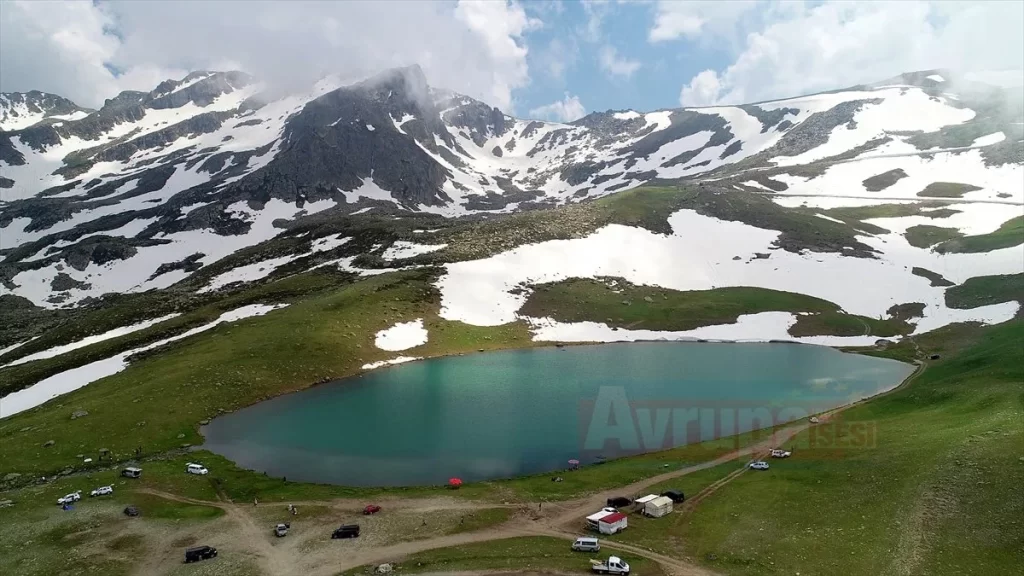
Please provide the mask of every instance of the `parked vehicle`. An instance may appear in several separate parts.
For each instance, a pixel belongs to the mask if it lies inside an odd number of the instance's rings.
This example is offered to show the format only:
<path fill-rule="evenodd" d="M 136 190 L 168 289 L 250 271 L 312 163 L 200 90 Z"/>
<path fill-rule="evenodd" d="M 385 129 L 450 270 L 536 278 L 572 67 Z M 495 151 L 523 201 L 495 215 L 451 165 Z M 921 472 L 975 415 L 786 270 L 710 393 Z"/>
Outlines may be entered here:
<path fill-rule="evenodd" d="M 620 558 L 616 556 L 610 556 L 607 561 L 591 560 L 591 570 L 600 574 L 613 574 L 627 576 L 630 572 L 630 566 Z"/>
<path fill-rule="evenodd" d="M 770 455 L 774 458 L 787 458 L 791 456 L 792 452 L 780 449 L 772 449 Z"/>
<path fill-rule="evenodd" d="M 366 506 L 363 511 L 363 515 L 371 515 L 376 513 L 381 510 L 381 506 L 372 504 Z"/>
<path fill-rule="evenodd" d="M 359 525 L 351 524 L 353 525 L 343 525 L 333 531 L 331 538 L 333 539 L 346 538 L 354 538 L 359 536 L 360 530 Z"/>
<path fill-rule="evenodd" d="M 628 506 L 631 504 L 631 500 L 626 497 L 619 496 L 607 499 L 607 507 L 619 508 Z"/>
<path fill-rule="evenodd" d="M 756 470 L 769 470 L 769 464 L 764 461 L 756 461 L 750 463 L 749 468 Z"/>
<path fill-rule="evenodd" d="M 580 537 L 575 540 L 571 547 L 572 551 L 594 552 L 598 552 L 600 548 L 599 540 L 597 538 L 587 537 Z"/>
<path fill-rule="evenodd" d="M 81 495 L 80 491 L 77 491 L 66 495 L 62 497 L 57 500 L 57 504 L 60 505 L 69 504 L 81 500 Z"/>
<path fill-rule="evenodd" d="M 135 467 L 127 467 L 122 470 L 121 476 L 129 478 L 134 478 L 136 479 L 141 477 L 142 469 Z"/>
<path fill-rule="evenodd" d="M 188 463 L 186 466 L 186 472 L 188 473 L 200 475 L 208 475 L 208 469 L 200 464 L 192 463 Z"/>
<path fill-rule="evenodd" d="M 282 537 L 286 536 L 290 527 L 290 523 L 278 523 L 274 529 L 274 533 L 276 537 Z"/>
<path fill-rule="evenodd" d="M 812 424 L 817 424 L 819 423 L 819 419 L 816 417 L 811 417 L 808 421 Z"/>
<path fill-rule="evenodd" d="M 98 496 L 109 495 L 113 493 L 113 489 L 112 486 L 103 486 L 95 489 L 90 492 L 90 497 L 94 497 Z"/>
<path fill-rule="evenodd" d="M 588 529 L 596 531 L 602 534 L 614 534 L 620 532 L 626 528 L 628 524 L 628 519 L 626 515 L 615 510 L 606 508 L 601 511 L 586 517 L 586 521 Z"/>
<path fill-rule="evenodd" d="M 685 496 L 683 492 L 674 490 L 669 490 L 662 493 L 661 495 L 670 498 L 675 503 L 681 503 L 685 501 Z"/>
<path fill-rule="evenodd" d="M 125 508 L 123 512 L 126 516 L 133 517 L 137 517 L 140 513 L 137 507 L 133 505 L 130 505 Z"/>
<path fill-rule="evenodd" d="M 189 563 L 213 558 L 217 556 L 217 549 L 213 547 L 204 545 L 190 548 L 187 548 L 185 552 L 185 563 Z"/>

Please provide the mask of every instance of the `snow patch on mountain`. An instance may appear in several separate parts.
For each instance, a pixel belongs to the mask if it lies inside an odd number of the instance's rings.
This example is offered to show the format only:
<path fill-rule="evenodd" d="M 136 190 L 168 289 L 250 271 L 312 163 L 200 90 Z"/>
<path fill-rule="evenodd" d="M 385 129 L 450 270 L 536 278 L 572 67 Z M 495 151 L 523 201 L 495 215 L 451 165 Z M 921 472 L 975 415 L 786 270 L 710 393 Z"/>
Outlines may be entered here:
<path fill-rule="evenodd" d="M 1019 247 L 993 251 L 980 258 L 971 254 L 939 254 L 910 246 L 900 234 L 888 234 L 881 238 L 859 238 L 882 254 L 876 259 L 846 257 L 833 253 L 794 253 L 770 248 L 780 233 L 730 221 L 723 221 L 683 209 L 668 218 L 674 234 L 664 235 L 629 226 L 609 225 L 582 239 L 556 240 L 522 246 L 486 259 L 448 264 L 438 284 L 442 295 L 442 318 L 490 327 L 513 322 L 527 297 L 520 287 L 575 278 L 622 277 L 631 283 L 680 290 L 703 290 L 731 286 L 755 286 L 810 295 L 833 302 L 852 314 L 883 318 L 892 305 L 911 302 L 925 303 L 924 317 L 918 326 L 940 326 L 963 319 L 965 312 L 946 308 L 943 288 L 932 287 L 927 279 L 909 274 L 913 266 L 924 267 L 958 283 L 975 276 L 1024 272 L 1024 261 Z M 1008 320 L 1016 312 L 1016 303 L 973 310 L 989 323 Z M 751 258 L 757 252 L 772 254 L 768 259 Z"/>
<path fill-rule="evenodd" d="M 625 342 L 648 341 L 691 341 L 704 340 L 746 342 L 786 341 L 829 346 L 872 346 L 878 338 L 874 336 L 858 336 L 846 337 L 826 336 L 798 337 L 790 336 L 788 331 L 797 321 L 796 315 L 788 312 L 763 312 L 755 314 L 740 315 L 735 323 L 706 326 L 686 331 L 662 331 L 616 328 L 597 322 L 581 322 L 563 323 L 547 318 L 528 318 L 535 341 L 570 342 Z"/>
<path fill-rule="evenodd" d="M 788 185 L 783 194 L 835 196 L 871 196 L 920 200 L 917 194 L 934 182 L 949 182 L 973 185 L 983 189 L 966 193 L 965 198 L 1018 204 L 1024 201 L 1024 166 L 1017 164 L 1006 164 L 999 166 L 986 165 L 981 150 L 973 149 L 957 152 L 940 152 L 929 156 L 917 155 L 869 158 L 834 164 L 826 169 L 822 175 L 811 178 L 783 173 L 772 177 Z M 870 192 L 864 187 L 863 180 L 899 168 L 908 176 L 900 179 L 880 192 Z M 1009 198 L 1002 198 L 998 194 L 1009 194 Z"/>
<path fill-rule="evenodd" d="M 428 332 L 424 326 L 423 319 L 421 318 L 409 322 L 397 323 L 393 326 L 376 333 L 375 346 L 381 349 L 391 351 L 398 351 L 410 349 L 427 343 L 428 339 Z"/>
<path fill-rule="evenodd" d="M 406 241 L 397 241 L 382 253 L 383 260 L 392 260 L 408 258 L 440 250 L 446 248 L 447 244 L 428 245 L 415 243 Z"/>
<path fill-rule="evenodd" d="M 29 387 L 3 397 L 0 407 L 0 418 L 4 418 L 38 406 L 54 398 L 73 391 L 106 377 L 122 371 L 128 367 L 128 358 L 135 354 L 156 348 L 172 342 L 178 341 L 211 329 L 223 323 L 238 321 L 247 318 L 264 315 L 272 311 L 287 306 L 287 304 L 266 305 L 262 304 L 253 304 L 224 313 L 212 322 L 189 330 L 181 334 L 164 339 L 130 350 L 118 354 L 114 356 L 62 372 L 44 379 Z"/>
<path fill-rule="evenodd" d="M 100 334 L 87 337 L 77 341 L 28 355 L 3 365 L 0 368 L 17 365 L 37 360 L 50 358 L 103 341 L 122 336 L 145 329 L 181 315 L 178 313 L 174 313 L 151 319 L 127 326 L 116 328 Z"/>

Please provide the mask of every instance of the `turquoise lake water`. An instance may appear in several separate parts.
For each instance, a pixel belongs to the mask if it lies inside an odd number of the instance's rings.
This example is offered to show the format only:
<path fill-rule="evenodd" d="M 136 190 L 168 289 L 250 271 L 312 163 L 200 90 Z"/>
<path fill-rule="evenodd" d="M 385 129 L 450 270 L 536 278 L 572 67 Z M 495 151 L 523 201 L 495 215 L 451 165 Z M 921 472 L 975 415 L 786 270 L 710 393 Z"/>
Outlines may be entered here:
<path fill-rule="evenodd" d="M 894 387 L 912 372 L 914 367 L 897 361 L 844 353 L 825 347 L 776 343 L 657 343 L 629 343 L 504 351 L 433 359 L 390 367 L 275 398 L 215 419 L 205 429 L 205 448 L 225 456 L 244 467 L 291 480 L 362 486 L 438 485 L 453 477 L 474 481 L 564 469 L 569 458 L 589 463 L 632 453 L 655 450 L 767 427 L 868 397 Z"/>

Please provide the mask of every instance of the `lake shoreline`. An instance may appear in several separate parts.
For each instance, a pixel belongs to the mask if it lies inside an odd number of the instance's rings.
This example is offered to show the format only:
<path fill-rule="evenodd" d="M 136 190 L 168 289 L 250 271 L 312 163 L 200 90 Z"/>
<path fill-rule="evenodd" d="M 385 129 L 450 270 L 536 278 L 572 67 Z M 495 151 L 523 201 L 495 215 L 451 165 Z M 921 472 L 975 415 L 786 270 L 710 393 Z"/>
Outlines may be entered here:
<path fill-rule="evenodd" d="M 655 452 L 697 442 L 695 422 L 686 425 L 660 440 L 644 440 L 638 449 L 583 448 L 589 417 L 578 410 L 613 387 L 639 418 L 647 405 L 664 406 L 672 413 L 700 408 L 701 414 L 721 414 L 723 409 L 739 417 L 738 424 L 700 423 L 701 441 L 712 439 L 704 425 L 717 426 L 716 439 L 791 423 L 898 390 L 917 370 L 913 365 L 887 358 L 851 353 L 827 346 L 780 347 L 794 342 L 657 341 L 578 343 L 507 347 L 489 351 L 503 353 L 482 361 L 470 352 L 433 355 L 422 360 L 468 359 L 464 362 L 447 362 L 426 367 L 419 361 L 390 366 L 391 370 L 365 370 L 350 377 L 329 380 L 330 388 L 314 385 L 303 389 L 305 399 L 285 393 L 219 416 L 199 427 L 205 441 L 201 446 L 249 470 L 338 486 L 432 486 L 438 481 L 416 464 L 422 457 L 449 459 L 440 468 L 471 482 L 520 477 L 553 471 L 564 458 L 580 458 L 589 465 L 598 453 L 608 461 L 630 455 Z M 463 449 L 449 445 L 452 436 L 479 437 Z M 733 344 L 747 348 L 739 355 L 718 344 Z M 343 430 L 361 430 L 359 442 Z M 535 348 L 542 356 L 516 355 Z M 374 471 L 354 477 L 351 470 Z M 683 344 L 710 346 L 699 350 Z M 640 344 L 623 348 L 610 344 Z M 576 352 L 561 356 L 558 349 Z"/>

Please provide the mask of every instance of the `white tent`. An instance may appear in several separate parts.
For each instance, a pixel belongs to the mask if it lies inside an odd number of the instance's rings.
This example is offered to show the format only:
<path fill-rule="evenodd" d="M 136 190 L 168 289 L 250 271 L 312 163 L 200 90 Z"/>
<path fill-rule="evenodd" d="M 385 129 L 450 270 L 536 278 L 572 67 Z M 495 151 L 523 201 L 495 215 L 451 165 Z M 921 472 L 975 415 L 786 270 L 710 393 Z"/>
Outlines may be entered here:
<path fill-rule="evenodd" d="M 669 497 L 660 496 L 643 503 L 643 514 L 650 517 L 661 517 L 670 513 L 673 511 L 673 502 Z"/>

